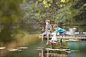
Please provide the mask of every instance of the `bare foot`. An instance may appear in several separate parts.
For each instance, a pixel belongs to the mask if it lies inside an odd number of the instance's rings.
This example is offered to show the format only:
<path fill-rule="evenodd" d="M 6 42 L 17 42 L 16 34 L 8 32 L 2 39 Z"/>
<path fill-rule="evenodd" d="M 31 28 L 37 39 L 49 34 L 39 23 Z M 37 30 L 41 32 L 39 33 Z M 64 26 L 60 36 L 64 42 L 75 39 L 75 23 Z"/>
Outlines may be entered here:
<path fill-rule="evenodd" d="M 48 45 L 48 42 L 45 44 Z"/>

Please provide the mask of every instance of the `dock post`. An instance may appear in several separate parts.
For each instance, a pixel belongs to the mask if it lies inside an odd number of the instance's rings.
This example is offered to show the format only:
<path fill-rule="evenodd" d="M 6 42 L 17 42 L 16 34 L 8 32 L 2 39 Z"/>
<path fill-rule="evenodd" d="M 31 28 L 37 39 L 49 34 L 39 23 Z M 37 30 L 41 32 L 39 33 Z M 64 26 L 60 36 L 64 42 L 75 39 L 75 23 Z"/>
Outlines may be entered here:
<path fill-rule="evenodd" d="M 62 37 L 60 40 L 60 47 L 62 47 L 62 42 L 63 34 Z"/>

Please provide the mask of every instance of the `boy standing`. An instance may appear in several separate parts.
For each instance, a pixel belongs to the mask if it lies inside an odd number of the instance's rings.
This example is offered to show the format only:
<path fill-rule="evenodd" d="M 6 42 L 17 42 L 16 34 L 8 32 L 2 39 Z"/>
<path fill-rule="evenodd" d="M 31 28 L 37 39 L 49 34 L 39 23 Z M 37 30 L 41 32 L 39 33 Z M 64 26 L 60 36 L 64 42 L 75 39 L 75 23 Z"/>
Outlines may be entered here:
<path fill-rule="evenodd" d="M 45 31 L 42 35 L 42 43 L 43 41 L 44 35 L 47 35 L 47 43 L 45 44 L 48 44 L 49 40 L 49 35 L 50 35 L 52 30 L 52 26 L 50 24 L 50 20 L 46 20 L 46 24 Z"/>
<path fill-rule="evenodd" d="M 55 24 L 53 27 L 56 31 L 56 36 L 59 31 L 59 35 L 66 35 L 66 30 L 63 29 L 57 26 L 59 25 Z"/>

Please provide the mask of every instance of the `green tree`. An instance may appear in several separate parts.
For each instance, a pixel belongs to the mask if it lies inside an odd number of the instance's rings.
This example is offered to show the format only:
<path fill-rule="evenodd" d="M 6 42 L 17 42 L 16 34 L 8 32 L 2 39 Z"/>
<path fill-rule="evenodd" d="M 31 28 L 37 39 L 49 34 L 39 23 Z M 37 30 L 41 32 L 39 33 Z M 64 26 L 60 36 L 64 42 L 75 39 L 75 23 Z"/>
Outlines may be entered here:
<path fill-rule="evenodd" d="M 79 25 L 85 25 L 86 23 L 86 19 L 84 18 L 86 18 L 85 14 L 86 16 L 86 11 L 85 6 L 86 8 L 85 3 L 86 1 L 84 0 L 76 0 L 78 1 L 75 0 L 69 3 L 66 3 L 66 6 L 61 8 L 57 11 L 57 21 L 58 19 L 57 23 L 62 22 L 62 23 L 66 24 Z M 60 22 L 58 22 L 58 21 L 59 21 Z"/>
<path fill-rule="evenodd" d="M 20 5 L 23 10 L 24 10 L 24 14 L 23 17 L 22 17 L 24 22 L 29 24 L 33 23 L 31 24 L 40 24 L 41 22 L 41 24 L 45 23 L 46 18 L 47 19 L 50 19 L 52 24 L 53 23 L 56 21 L 54 21 L 56 18 L 56 7 L 59 7 L 57 6 L 53 6 L 55 5 L 50 6 L 50 9 L 49 7 L 45 7 L 45 5 L 41 2 L 29 0 L 30 1 L 26 0 L 28 1 L 21 3 L 21 5 Z"/>
<path fill-rule="evenodd" d="M 17 31 L 20 18 L 20 14 L 21 10 L 20 11 L 19 2 L 21 1 L 17 0 L 0 0 L 0 42 L 10 42 L 13 38 L 13 34 L 17 32 L 15 31 Z"/>
<path fill-rule="evenodd" d="M 55 22 L 59 24 L 60 23 L 68 24 L 72 24 L 73 26 L 73 24 L 78 25 L 85 25 L 86 21 L 85 23 L 86 19 L 85 21 L 86 9 L 85 10 L 86 5 L 86 1 L 84 0 L 42 0 L 43 5 L 44 3 L 45 8 L 56 8 L 57 10 L 56 9 L 57 13 L 56 12 L 57 16 L 55 16 L 57 20 Z M 39 0 L 35 0 L 35 1 L 39 1 L 41 3 Z M 52 4 L 50 6 L 47 4 Z"/>

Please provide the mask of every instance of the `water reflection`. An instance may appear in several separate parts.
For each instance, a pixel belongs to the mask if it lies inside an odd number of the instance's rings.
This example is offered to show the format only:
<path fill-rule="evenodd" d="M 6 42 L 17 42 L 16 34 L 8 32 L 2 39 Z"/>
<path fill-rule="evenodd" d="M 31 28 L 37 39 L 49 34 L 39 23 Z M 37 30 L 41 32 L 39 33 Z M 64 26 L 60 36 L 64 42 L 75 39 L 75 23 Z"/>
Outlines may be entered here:
<path fill-rule="evenodd" d="M 36 50 L 36 51 L 39 51 L 38 53 L 36 52 L 37 55 L 38 55 L 38 57 L 86 57 L 86 51 L 74 50 L 74 51 L 70 51 L 70 49 L 61 49 L 60 47 L 59 49 L 45 48 L 45 47 L 37 47 L 37 49 L 34 50 L 33 52 Z M 3 57 L 4 56 L 4 57 L 21 57 L 20 55 L 25 54 L 20 52 L 19 52 L 20 49 L 22 51 L 23 49 L 26 49 L 27 51 L 30 51 L 30 52 L 28 52 L 28 53 L 25 51 L 25 53 L 27 53 L 27 56 L 29 56 L 31 53 L 30 54 L 31 50 L 28 49 L 28 47 L 18 47 L 18 49 L 9 49 L 7 55 L 5 54 L 4 55 L 1 55 L 2 52 L 4 52 L 6 50 L 6 47 L 0 47 L 0 57 Z M 37 57 L 37 56 L 34 56 Z M 23 51 L 24 52 L 24 51 Z M 34 53 L 33 54 L 34 54 Z M 25 56 L 25 55 L 24 55 Z M 32 55 L 31 55 L 32 56 Z"/>
<path fill-rule="evenodd" d="M 75 52 L 68 53 L 67 57 L 86 57 L 86 50 L 85 52 L 81 51 L 73 51 Z"/>
<path fill-rule="evenodd" d="M 6 53 L 6 47 L 0 47 L 0 57 L 5 56 L 4 53 Z"/>
<path fill-rule="evenodd" d="M 86 51 L 63 51 L 51 50 L 47 50 L 41 49 L 40 52 L 41 50 L 41 54 L 39 51 L 39 57 L 86 57 Z"/>
<path fill-rule="evenodd" d="M 85 54 L 86 52 L 85 51 L 77 51 L 76 49 L 75 51 L 70 51 L 71 48 L 69 49 L 67 47 L 65 49 L 66 43 L 65 42 L 62 42 L 63 44 L 62 47 L 60 47 L 60 42 L 58 42 L 58 45 L 55 46 L 53 46 L 57 48 L 53 48 L 51 47 L 51 44 L 49 44 L 49 46 L 47 46 L 45 45 L 46 42 L 43 43 L 40 43 L 40 42 L 38 44 L 34 44 L 26 47 L 17 47 L 13 49 L 14 48 L 0 47 L 0 57 L 86 57 L 86 54 Z M 84 42 L 80 41 L 79 45 L 80 45 L 79 48 L 80 48 L 80 46 L 82 47 L 85 46 L 86 47 L 85 45 L 85 41 Z M 74 42 L 74 44 L 72 44 L 72 45 L 70 44 L 69 45 L 71 45 L 74 48 L 74 46 L 77 46 L 78 44 L 74 45 L 76 42 Z M 8 51 L 2 55 L 1 55 L 4 51 Z M 76 41 L 79 42 L 79 41 Z M 65 46 L 64 43 L 65 43 Z M 71 42 L 72 43 L 72 42 Z M 80 44 L 81 44 L 81 45 Z M 73 46 L 72 45 L 73 45 Z M 7 53 L 7 54 L 6 54 Z"/>
<path fill-rule="evenodd" d="M 55 50 L 57 49 L 53 50 L 55 49 L 49 49 L 51 48 L 48 49 L 47 47 L 47 50 L 41 49 L 41 54 L 39 51 L 39 57 L 67 57 L 67 52 L 63 50 L 60 51 L 60 49 Z"/>

